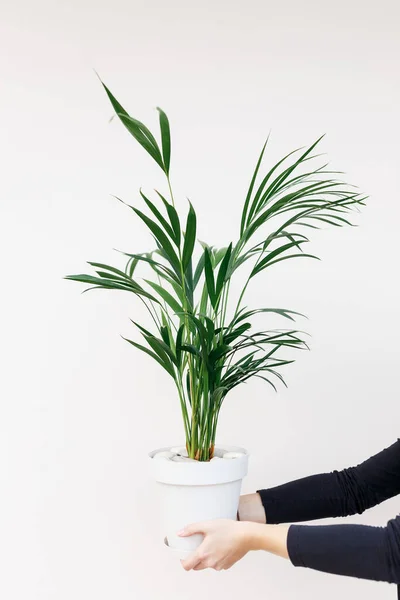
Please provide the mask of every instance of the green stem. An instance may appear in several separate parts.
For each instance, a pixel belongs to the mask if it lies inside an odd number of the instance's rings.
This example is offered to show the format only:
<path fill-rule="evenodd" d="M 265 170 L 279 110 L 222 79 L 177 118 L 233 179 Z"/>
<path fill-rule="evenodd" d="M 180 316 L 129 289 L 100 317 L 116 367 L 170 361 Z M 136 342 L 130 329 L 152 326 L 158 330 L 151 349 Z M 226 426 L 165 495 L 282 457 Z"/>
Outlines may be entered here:
<path fill-rule="evenodd" d="M 169 176 L 167 174 L 167 178 L 169 189 L 170 194 L 171 198 L 172 204 L 175 208 L 174 198 L 171 185 Z"/>
<path fill-rule="evenodd" d="M 200 436 L 199 445 L 200 451 L 204 451 L 204 444 L 207 438 L 206 437 L 207 428 L 209 417 L 209 407 L 210 403 L 209 392 L 209 377 L 207 369 L 203 362 L 201 370 L 201 375 L 203 383 L 203 399 L 201 416 L 200 425 Z"/>
<path fill-rule="evenodd" d="M 191 446 L 190 457 L 194 459 L 195 450 L 194 446 L 195 442 L 195 431 L 196 425 L 195 421 L 196 415 L 195 415 L 197 407 L 196 407 L 193 387 L 193 363 L 191 355 L 189 355 L 189 379 L 190 395 L 192 411 L 192 415 L 190 433 L 190 440 L 187 436 L 187 444 Z M 185 276 L 183 271 L 182 256 L 180 246 L 179 248 L 179 255 L 181 279 L 182 283 L 183 301 L 183 306 L 185 313 L 184 315 L 185 331 L 188 337 L 188 341 L 190 344 L 190 331 L 187 313 L 188 305 L 185 282 Z M 169 176 L 167 175 L 168 186 L 169 188 L 172 204 L 175 208 L 174 198 Z"/>
<path fill-rule="evenodd" d="M 187 407 L 185 401 L 182 389 L 181 388 L 181 384 L 182 386 L 180 379 L 176 379 L 178 380 L 175 380 L 180 400 L 182 413 L 183 417 L 184 426 L 185 430 L 185 435 L 187 441 L 189 437 L 189 419 L 187 411 Z"/>
<path fill-rule="evenodd" d="M 223 292 L 222 301 L 221 318 L 219 327 L 221 328 L 219 339 L 219 341 L 221 344 L 224 333 L 223 329 L 225 321 L 227 307 L 229 296 L 230 278 L 227 283 L 227 284 L 224 285 Z"/>

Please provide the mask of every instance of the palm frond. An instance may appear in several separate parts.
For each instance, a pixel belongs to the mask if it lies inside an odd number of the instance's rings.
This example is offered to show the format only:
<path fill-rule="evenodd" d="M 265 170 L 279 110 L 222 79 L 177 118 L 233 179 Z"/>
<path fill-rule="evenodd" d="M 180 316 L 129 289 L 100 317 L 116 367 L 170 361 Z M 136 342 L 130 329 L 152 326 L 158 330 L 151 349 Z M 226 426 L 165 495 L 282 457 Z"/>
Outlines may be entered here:
<path fill-rule="evenodd" d="M 134 138 L 163 170 L 166 176 L 170 199 L 157 190 L 155 200 L 140 190 L 140 197 L 147 209 L 148 214 L 116 197 L 145 224 L 155 243 L 155 248 L 148 252 L 120 252 L 126 264 L 121 268 L 94 261 L 87 263 L 94 269 L 95 275 L 86 274 L 68 275 L 64 278 L 91 285 L 90 289 L 118 290 L 132 292 L 145 305 L 152 319 L 152 330 L 131 319 L 146 345 L 122 336 L 126 341 L 152 358 L 172 377 L 179 396 L 188 451 L 190 457 L 208 461 L 213 455 L 219 414 L 224 401 L 231 390 L 254 377 L 260 378 L 277 392 L 279 384 L 287 385 L 281 371 L 294 360 L 290 357 L 294 351 L 309 349 L 304 332 L 293 329 L 254 330 L 254 320 L 258 314 L 265 319 L 282 318 L 294 323 L 302 314 L 291 309 L 270 307 L 250 308 L 241 304 L 250 281 L 277 263 L 294 258 L 319 258 L 305 250 L 311 239 L 303 233 L 304 226 L 312 231 L 327 226 L 352 226 L 351 214 L 365 204 L 366 197 L 340 179 L 342 172 L 329 170 L 326 161 L 321 165 L 316 150 L 323 136 L 308 146 L 288 153 L 262 175 L 263 162 L 269 137 L 262 148 L 245 197 L 237 240 L 219 248 L 197 239 L 197 215 L 190 200 L 184 228 L 175 205 L 169 176 L 171 159 L 171 137 L 169 121 L 165 112 L 158 107 L 161 146 L 147 126 L 130 115 L 103 84 L 108 97 L 119 119 Z M 248 268 L 248 275 L 232 315 L 228 315 L 231 282 L 239 269 Z"/>

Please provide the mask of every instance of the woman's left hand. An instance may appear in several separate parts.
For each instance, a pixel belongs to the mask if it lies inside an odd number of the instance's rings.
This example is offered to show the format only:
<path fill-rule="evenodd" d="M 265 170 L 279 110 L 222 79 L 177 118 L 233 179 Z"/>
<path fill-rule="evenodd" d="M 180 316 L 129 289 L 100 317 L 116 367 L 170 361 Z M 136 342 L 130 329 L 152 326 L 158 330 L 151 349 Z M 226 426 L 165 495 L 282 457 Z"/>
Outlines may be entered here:
<path fill-rule="evenodd" d="M 228 569 L 245 555 L 248 551 L 256 549 L 260 545 L 256 543 L 260 536 L 260 527 L 267 527 L 257 523 L 236 521 L 228 519 L 215 519 L 186 526 L 178 535 L 185 537 L 198 533 L 204 534 L 204 539 L 198 548 L 187 558 L 181 561 L 182 565 L 185 570 L 202 570 L 208 568 L 212 568 L 219 571 L 223 569 Z"/>

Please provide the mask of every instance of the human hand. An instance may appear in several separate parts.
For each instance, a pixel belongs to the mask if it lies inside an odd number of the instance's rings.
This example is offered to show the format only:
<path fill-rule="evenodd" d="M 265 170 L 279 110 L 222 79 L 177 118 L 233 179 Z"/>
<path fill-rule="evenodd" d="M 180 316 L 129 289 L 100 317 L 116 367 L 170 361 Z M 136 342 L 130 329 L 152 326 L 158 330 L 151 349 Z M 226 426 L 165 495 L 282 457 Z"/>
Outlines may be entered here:
<path fill-rule="evenodd" d="M 218 571 L 229 568 L 239 560 L 249 551 L 257 548 L 257 540 L 260 533 L 258 524 L 249 522 L 239 522 L 229 519 L 215 519 L 213 520 L 192 524 L 185 527 L 178 535 L 183 537 L 192 535 L 196 533 L 202 533 L 204 536 L 204 540 L 196 550 L 187 558 L 181 561 L 182 565 L 185 570 L 202 570 L 208 568 L 212 568 Z"/>

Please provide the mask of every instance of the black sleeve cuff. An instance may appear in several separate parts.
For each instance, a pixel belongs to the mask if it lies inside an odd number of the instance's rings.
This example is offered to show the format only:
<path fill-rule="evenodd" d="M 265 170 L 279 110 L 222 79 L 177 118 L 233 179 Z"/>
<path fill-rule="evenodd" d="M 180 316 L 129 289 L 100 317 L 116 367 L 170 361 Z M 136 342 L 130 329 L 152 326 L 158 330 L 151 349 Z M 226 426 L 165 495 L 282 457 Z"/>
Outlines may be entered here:
<path fill-rule="evenodd" d="M 378 581 L 384 581 L 392 583 L 400 583 L 400 516 L 388 522 L 387 528 L 361 525 L 344 524 L 340 525 L 291 525 L 288 530 L 287 547 L 289 558 L 293 565 L 299 567 L 306 567 L 328 573 Z"/>
<path fill-rule="evenodd" d="M 295 525 L 291 525 L 288 531 L 287 544 L 287 548 L 290 560 L 293 565 L 297 567 L 305 567 L 306 565 L 302 559 L 301 550 L 301 543 L 299 533 L 302 527 L 306 527 L 307 526 Z"/>

